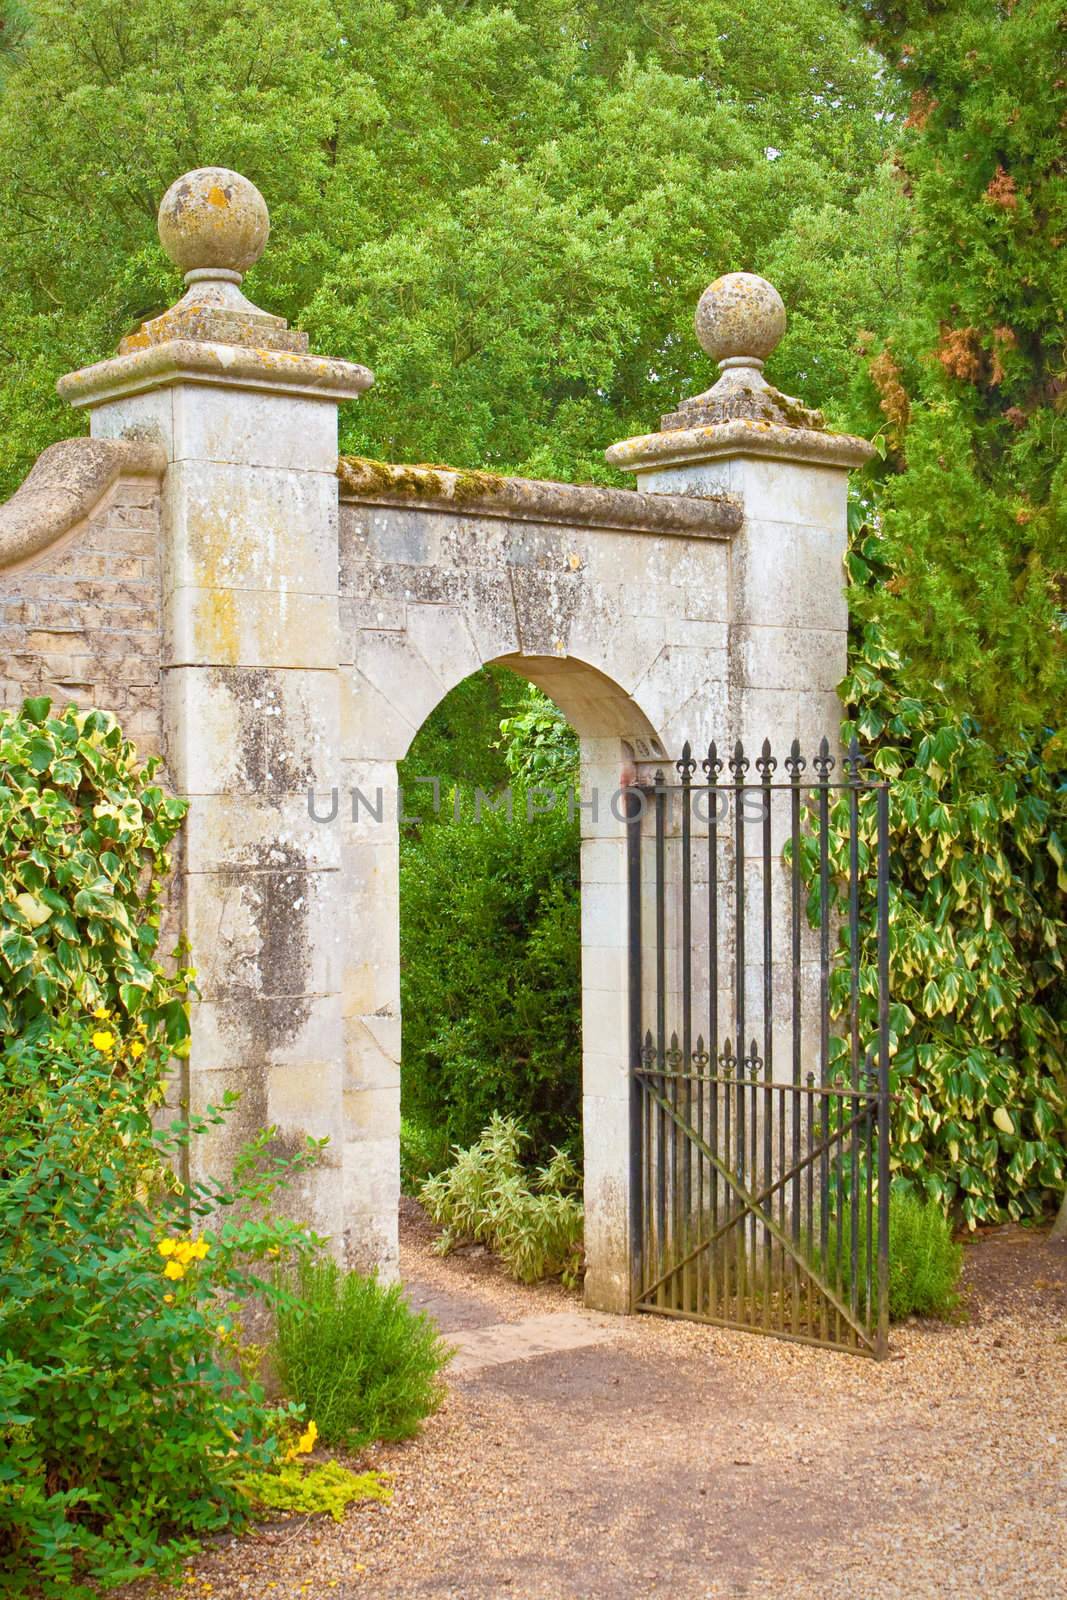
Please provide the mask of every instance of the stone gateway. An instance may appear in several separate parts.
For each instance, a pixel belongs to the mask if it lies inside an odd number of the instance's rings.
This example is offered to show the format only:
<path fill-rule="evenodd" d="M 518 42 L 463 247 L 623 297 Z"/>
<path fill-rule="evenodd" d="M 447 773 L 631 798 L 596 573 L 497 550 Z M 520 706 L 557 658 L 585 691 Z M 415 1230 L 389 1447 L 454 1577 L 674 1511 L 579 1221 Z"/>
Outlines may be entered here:
<path fill-rule="evenodd" d="M 238 1090 L 240 1105 L 204 1156 L 220 1174 L 250 1132 L 270 1123 L 282 1145 L 328 1135 L 325 1155 L 291 1203 L 354 1265 L 396 1273 L 400 1056 L 397 764 L 428 714 L 457 683 L 488 662 L 510 667 L 553 697 L 580 735 L 582 783 L 582 982 L 587 1302 L 609 1311 L 632 1308 L 626 834 L 609 798 L 637 772 L 676 760 L 683 739 L 814 744 L 840 720 L 834 685 L 844 676 L 847 620 L 842 584 L 848 472 L 871 454 L 864 440 L 827 432 L 818 413 L 769 386 L 762 369 L 785 327 L 785 308 L 768 282 L 744 272 L 717 280 L 699 302 L 698 336 L 721 370 L 715 385 L 663 419 L 662 430 L 611 446 L 608 462 L 637 476 L 636 492 L 338 457 L 338 410 L 374 382 L 366 367 L 309 353 L 307 337 L 249 302 L 239 287 L 270 233 L 266 206 L 255 187 L 235 172 L 210 167 L 179 178 L 162 200 L 159 237 L 188 284 L 179 304 L 122 341 L 118 355 L 61 379 L 60 394 L 90 417 L 90 435 L 51 446 L 0 514 L 0 611 L 5 705 L 32 693 L 112 709 L 141 748 L 163 753 L 168 783 L 191 802 L 178 863 L 178 914 L 200 976 L 184 1092 L 194 1112 Z"/>

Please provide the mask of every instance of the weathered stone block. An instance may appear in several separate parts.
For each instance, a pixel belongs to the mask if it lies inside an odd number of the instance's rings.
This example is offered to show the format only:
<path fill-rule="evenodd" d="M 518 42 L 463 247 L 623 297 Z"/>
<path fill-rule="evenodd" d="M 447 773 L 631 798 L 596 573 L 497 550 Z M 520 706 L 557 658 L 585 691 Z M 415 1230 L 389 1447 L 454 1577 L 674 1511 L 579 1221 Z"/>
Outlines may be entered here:
<path fill-rule="evenodd" d="M 229 667 L 212 665 L 168 669 L 164 685 L 168 769 L 175 787 L 184 794 L 280 794 L 303 797 L 304 808 L 309 785 L 327 794 L 339 780 L 336 745 L 340 713 L 340 688 L 336 674 L 311 670 Z"/>
<path fill-rule="evenodd" d="M 336 595 L 184 586 L 166 596 L 162 663 L 167 667 L 195 665 L 335 669 L 338 660 L 339 630 Z"/>
<path fill-rule="evenodd" d="M 168 471 L 163 503 L 168 530 L 164 579 L 167 592 L 181 588 L 256 590 L 278 593 L 281 604 L 288 594 L 328 595 L 338 590 L 337 528 L 337 482 L 332 473 L 262 467 L 251 471 L 209 461 L 177 461 Z"/>

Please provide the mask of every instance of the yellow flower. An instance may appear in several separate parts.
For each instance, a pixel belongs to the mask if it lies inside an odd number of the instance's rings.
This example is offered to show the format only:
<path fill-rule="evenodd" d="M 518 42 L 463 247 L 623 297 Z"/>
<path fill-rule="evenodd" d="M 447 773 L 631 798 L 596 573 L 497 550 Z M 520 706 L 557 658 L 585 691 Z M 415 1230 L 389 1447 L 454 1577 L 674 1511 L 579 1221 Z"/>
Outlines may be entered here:
<path fill-rule="evenodd" d="M 101 1020 L 108 1020 L 110 1016 L 110 1011 L 105 1007 L 99 1006 L 92 1012 L 94 1019 Z"/>
<path fill-rule="evenodd" d="M 190 1257 L 197 1260 L 204 1260 L 209 1253 L 210 1243 L 199 1237 L 190 1247 Z"/>
<path fill-rule="evenodd" d="M 186 1267 L 176 1260 L 169 1260 L 164 1269 L 164 1276 L 174 1281 L 180 1281 L 184 1276 L 186 1271 Z"/>
<path fill-rule="evenodd" d="M 174 1297 L 173 1293 L 167 1292 L 163 1297 L 164 1303 L 170 1304 L 174 1302 Z"/>
<path fill-rule="evenodd" d="M 166 1258 L 174 1254 L 179 1243 L 175 1240 L 170 1238 L 165 1238 L 158 1243 L 157 1248 L 160 1255 Z"/>
<path fill-rule="evenodd" d="M 225 1324 L 220 1323 L 217 1327 L 216 1330 L 217 1335 L 221 1338 L 225 1338 L 228 1334 L 229 1330 Z"/>
<path fill-rule="evenodd" d="M 313 1450 L 318 1437 L 318 1431 L 316 1423 L 312 1420 L 293 1446 L 287 1453 L 285 1458 L 286 1462 L 294 1460 L 300 1455 L 309 1453 Z"/>
<path fill-rule="evenodd" d="M 103 1053 L 108 1053 L 113 1049 L 115 1042 L 115 1035 L 107 1030 L 98 1030 L 91 1035 L 91 1042 L 96 1049 Z"/>
<path fill-rule="evenodd" d="M 139 1041 L 133 1041 L 129 1047 L 130 1054 L 135 1060 L 144 1054 L 145 1046 Z"/>

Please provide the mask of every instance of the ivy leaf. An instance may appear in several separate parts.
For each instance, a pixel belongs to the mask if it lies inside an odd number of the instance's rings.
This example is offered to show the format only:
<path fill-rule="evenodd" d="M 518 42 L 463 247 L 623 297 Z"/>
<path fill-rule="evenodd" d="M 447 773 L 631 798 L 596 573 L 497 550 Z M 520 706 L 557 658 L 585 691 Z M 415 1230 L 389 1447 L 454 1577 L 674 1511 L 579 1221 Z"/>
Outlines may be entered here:
<path fill-rule="evenodd" d="M 32 963 L 36 951 L 36 944 L 32 939 L 16 931 L 12 931 L 0 936 L 0 954 L 14 973 L 20 971 Z"/>
<path fill-rule="evenodd" d="M 45 772 L 51 764 L 55 753 L 52 745 L 47 739 L 38 737 L 30 740 L 28 751 L 30 769 L 37 774 Z"/>
<path fill-rule="evenodd" d="M 52 909 L 35 896 L 29 893 L 25 892 L 14 896 L 14 903 L 22 913 L 30 927 L 34 929 L 48 921 L 53 914 Z"/>

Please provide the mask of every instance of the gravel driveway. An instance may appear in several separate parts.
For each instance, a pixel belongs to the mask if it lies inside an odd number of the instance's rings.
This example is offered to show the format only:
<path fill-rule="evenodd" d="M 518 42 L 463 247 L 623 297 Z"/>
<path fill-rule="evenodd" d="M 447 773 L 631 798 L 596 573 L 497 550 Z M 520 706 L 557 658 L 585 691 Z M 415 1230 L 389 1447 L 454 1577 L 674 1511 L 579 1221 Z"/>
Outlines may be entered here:
<path fill-rule="evenodd" d="M 376 1450 L 364 1461 L 397 1474 L 393 1504 L 355 1508 L 343 1524 L 295 1521 L 217 1548 L 191 1565 L 186 1593 L 271 1600 L 303 1596 L 553 1600 L 627 1600 L 633 1596 L 878 1600 L 882 1597 L 1059 1600 L 1067 1590 L 1067 1249 L 1006 1229 L 968 1248 L 969 1322 L 961 1326 L 911 1325 L 894 1333 L 892 1358 L 883 1364 L 653 1317 L 613 1319 L 585 1312 L 555 1285 L 526 1289 L 508 1283 L 483 1253 L 434 1258 L 421 1212 L 407 1208 L 403 1265 L 413 1301 L 431 1308 L 462 1349 L 446 1405 L 415 1442 Z M 129 1591 L 132 1600 L 169 1592 L 141 1585 Z"/>

